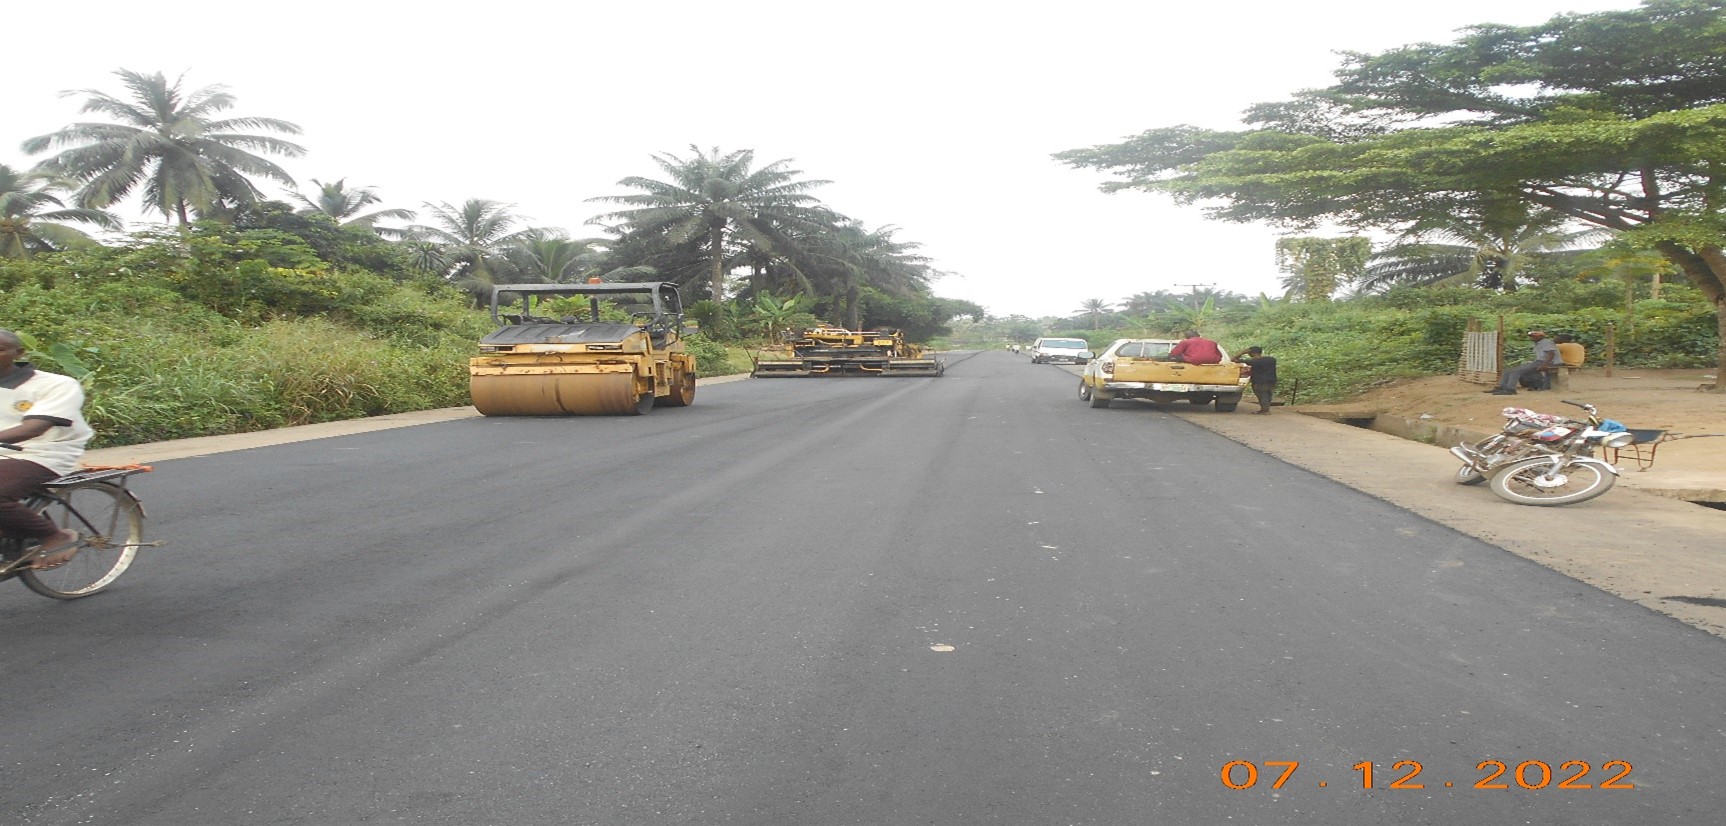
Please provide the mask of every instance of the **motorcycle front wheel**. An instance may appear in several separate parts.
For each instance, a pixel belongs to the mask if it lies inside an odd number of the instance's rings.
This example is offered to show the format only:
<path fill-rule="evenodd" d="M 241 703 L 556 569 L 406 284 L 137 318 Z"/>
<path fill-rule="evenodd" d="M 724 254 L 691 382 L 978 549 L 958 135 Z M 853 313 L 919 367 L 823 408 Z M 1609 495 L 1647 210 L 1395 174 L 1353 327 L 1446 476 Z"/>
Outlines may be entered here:
<path fill-rule="evenodd" d="M 1549 458 L 1531 458 L 1510 463 L 1495 473 L 1491 479 L 1490 488 L 1498 496 L 1512 503 L 1535 506 L 1557 506 L 1577 503 L 1598 497 L 1614 486 L 1616 475 L 1598 465 L 1587 463 L 1570 463 L 1548 476 L 1552 463 Z"/>

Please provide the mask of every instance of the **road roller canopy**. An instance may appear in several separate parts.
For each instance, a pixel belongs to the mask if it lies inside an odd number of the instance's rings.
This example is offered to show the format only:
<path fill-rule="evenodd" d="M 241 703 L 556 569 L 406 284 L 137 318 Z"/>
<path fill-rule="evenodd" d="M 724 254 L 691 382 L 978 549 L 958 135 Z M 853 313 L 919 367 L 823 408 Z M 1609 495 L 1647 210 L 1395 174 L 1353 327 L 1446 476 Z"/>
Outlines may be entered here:
<path fill-rule="evenodd" d="M 639 296 L 650 300 L 654 317 L 680 317 L 683 311 L 677 287 L 672 282 L 614 282 L 609 283 L 561 284 L 505 284 L 492 286 L 490 307 L 493 321 L 500 324 L 505 323 L 499 312 L 500 302 L 506 293 L 520 295 L 525 304 L 533 296 L 559 297 L 564 296 L 589 296 L 595 299 Z"/>
<path fill-rule="evenodd" d="M 632 334 L 641 333 L 640 329 L 633 325 L 602 322 L 598 323 L 552 324 L 530 324 L 506 325 L 481 339 L 482 350 L 488 345 L 558 343 L 620 342 Z"/>

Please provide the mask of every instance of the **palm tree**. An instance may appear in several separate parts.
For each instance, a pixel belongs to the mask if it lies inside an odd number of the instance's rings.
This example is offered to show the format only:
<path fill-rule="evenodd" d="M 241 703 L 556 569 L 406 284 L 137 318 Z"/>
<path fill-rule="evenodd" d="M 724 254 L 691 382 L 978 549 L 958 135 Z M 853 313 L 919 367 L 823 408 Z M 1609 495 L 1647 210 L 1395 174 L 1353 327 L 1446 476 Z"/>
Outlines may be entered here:
<path fill-rule="evenodd" d="M 80 229 L 63 225 L 67 221 L 85 223 L 111 230 L 121 229 L 120 221 L 105 211 L 86 208 L 68 208 L 51 191 L 70 185 L 39 172 L 21 173 L 4 164 L 0 164 L 0 258 L 26 258 L 36 253 L 97 244 Z"/>
<path fill-rule="evenodd" d="M 694 297 L 704 292 L 710 280 L 711 267 L 701 239 L 672 244 L 665 236 L 630 232 L 622 226 L 601 225 L 608 236 L 602 241 L 605 248 L 604 265 L 613 268 L 601 275 L 608 280 L 658 280 L 674 282 L 686 295 Z"/>
<path fill-rule="evenodd" d="M 1486 289 L 1512 291 L 1518 288 L 1518 275 L 1532 262 L 1611 233 L 1604 229 L 1567 230 L 1571 220 L 1555 212 L 1528 207 L 1521 202 L 1507 203 L 1489 197 L 1467 208 L 1415 223 L 1397 237 L 1391 246 L 1373 255 L 1355 289 L 1360 292 L 1380 292 L 1393 286 L 1437 286 L 1469 284 Z"/>
<path fill-rule="evenodd" d="M 1081 313 L 1089 314 L 1093 321 L 1093 330 L 1100 329 L 1100 315 L 1113 309 L 1111 303 L 1101 299 L 1087 299 L 1082 302 Z"/>
<path fill-rule="evenodd" d="M 1371 254 L 1371 241 L 1363 237 L 1350 236 L 1341 238 L 1287 237 L 1278 239 L 1275 244 L 1277 265 L 1286 274 L 1281 281 L 1288 298 L 1309 302 L 1328 302 L 1338 288 L 1358 281 Z"/>
<path fill-rule="evenodd" d="M 1147 316 L 1168 303 L 1167 292 L 1160 291 L 1156 293 L 1138 292 L 1122 300 L 1121 310 L 1125 313 L 1135 316 Z"/>
<path fill-rule="evenodd" d="M 545 283 L 573 283 L 600 273 L 604 252 L 599 246 L 603 239 L 570 239 L 560 230 L 542 230 L 529 233 L 518 241 L 508 253 L 520 271 L 530 280 Z"/>
<path fill-rule="evenodd" d="M 722 153 L 717 147 L 706 153 L 693 145 L 694 157 L 685 159 L 668 153 L 652 157 L 669 178 L 665 182 L 636 176 L 622 179 L 618 184 L 640 190 L 639 194 L 600 197 L 589 200 L 626 205 L 631 208 L 596 217 L 594 221 L 619 220 L 625 233 L 663 236 L 672 246 L 699 239 L 705 244 L 709 267 L 709 288 L 712 299 L 723 300 L 727 265 L 734 239 L 786 254 L 796 245 L 790 235 L 801 228 L 820 224 L 818 200 L 806 192 L 828 181 L 797 180 L 800 171 L 787 168 L 788 160 L 780 160 L 755 170 L 753 150 Z"/>
<path fill-rule="evenodd" d="M 345 188 L 345 178 L 332 183 L 324 183 L 313 178 L 310 182 L 320 188 L 315 200 L 297 192 L 290 196 L 303 206 L 296 211 L 301 215 L 325 214 L 341 225 L 368 229 L 385 238 L 402 238 L 405 234 L 404 230 L 375 226 L 378 220 L 413 220 L 417 214 L 411 209 L 390 209 L 362 212 L 365 208 L 382 201 L 370 187 Z"/>
<path fill-rule="evenodd" d="M 259 129 L 299 135 L 299 127 L 286 121 L 255 117 L 217 119 L 213 116 L 234 106 L 235 98 L 218 85 L 183 93 L 178 78 L 171 85 L 160 72 L 146 75 L 122 69 L 116 72 L 130 93 L 129 102 L 96 90 L 69 91 L 62 95 L 89 95 L 80 111 L 106 114 L 122 123 L 78 123 L 23 142 L 23 150 L 33 155 L 57 148 L 61 150 L 41 165 L 47 170 L 78 182 L 77 206 L 87 208 L 107 208 L 142 186 L 146 205 L 186 226 L 193 216 L 209 217 L 220 208 L 254 204 L 263 197 L 249 177 L 263 177 L 292 187 L 293 179 L 279 167 L 247 149 L 299 158 L 305 151 L 300 146 L 274 137 L 242 133 L 234 130 Z"/>
<path fill-rule="evenodd" d="M 933 273 L 927 258 L 914 252 L 921 244 L 893 240 L 899 228 L 888 225 L 869 232 L 860 221 L 832 215 L 835 224 L 814 233 L 800 243 L 800 253 L 792 263 L 802 265 L 795 270 L 801 279 L 806 272 L 813 293 L 826 295 L 835 321 L 852 330 L 862 327 L 861 298 L 864 288 L 872 288 L 888 294 L 904 297 L 926 292 Z"/>
<path fill-rule="evenodd" d="M 435 223 L 431 225 L 412 225 L 403 230 L 410 241 L 432 245 L 437 253 L 434 257 L 421 247 L 415 254 L 416 259 L 433 265 L 440 260 L 449 268 L 442 274 L 479 299 L 488 295 L 498 269 L 508 270 L 507 251 L 513 245 L 536 236 L 536 230 L 514 228 L 519 219 L 510 212 L 514 205 L 485 199 L 471 198 L 458 207 L 445 202 L 424 204 Z"/>

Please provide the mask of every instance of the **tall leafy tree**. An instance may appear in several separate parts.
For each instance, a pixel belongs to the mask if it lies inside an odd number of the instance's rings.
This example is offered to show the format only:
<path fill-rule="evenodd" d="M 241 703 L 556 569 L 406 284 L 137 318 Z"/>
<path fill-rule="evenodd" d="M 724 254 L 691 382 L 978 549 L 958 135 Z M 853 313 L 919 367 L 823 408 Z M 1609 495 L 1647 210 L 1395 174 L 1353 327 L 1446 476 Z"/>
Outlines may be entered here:
<path fill-rule="evenodd" d="M 1249 131 L 1225 132 L 1178 126 L 1151 130 L 1125 142 L 1057 153 L 1058 161 L 1118 174 L 1104 189 L 1139 188 L 1168 193 L 1183 202 L 1206 203 L 1212 217 L 1308 228 L 1330 221 L 1357 228 L 1401 229 L 1456 209 L 1485 193 L 1504 193 L 1586 224 L 1620 232 L 1625 242 L 1655 250 L 1672 262 L 1716 307 L 1721 344 L 1716 367 L 1726 371 L 1726 169 L 1719 160 L 1726 156 L 1726 0 L 1647 0 L 1636 10 L 1560 15 L 1535 26 L 1473 25 L 1453 44 L 1417 44 L 1377 54 L 1346 54 L 1335 85 L 1248 109 Z"/>
<path fill-rule="evenodd" d="M 521 221 L 512 211 L 514 205 L 486 199 L 472 198 L 457 206 L 444 202 L 424 204 L 432 223 L 408 226 L 405 230 L 411 242 L 430 245 L 432 249 L 419 248 L 415 254 L 416 266 L 444 264 L 447 268 L 443 273 L 444 277 L 466 290 L 477 299 L 488 295 L 498 273 L 512 271 L 507 256 L 512 245 L 535 237 L 535 230 L 519 226 Z"/>
<path fill-rule="evenodd" d="M 77 123 L 25 141 L 21 147 L 30 155 L 59 150 L 42 164 L 44 169 L 79 183 L 75 204 L 84 208 L 108 208 L 141 187 L 146 206 L 185 226 L 195 217 L 210 217 L 221 211 L 255 203 L 263 197 L 251 178 L 264 178 L 292 187 L 295 182 L 283 169 L 253 151 L 297 158 L 305 153 L 302 147 L 278 138 L 239 130 L 261 130 L 299 135 L 299 127 L 287 121 L 258 117 L 217 118 L 236 103 L 235 98 L 218 84 L 187 92 L 181 89 L 181 77 L 169 82 L 162 73 L 144 74 L 123 69 L 116 72 L 130 96 L 123 99 L 95 89 L 67 91 L 63 96 L 86 95 L 81 112 L 108 115 L 119 123 Z"/>
<path fill-rule="evenodd" d="M 728 265 L 735 253 L 734 243 L 750 243 L 783 255 L 795 250 L 794 233 L 821 224 L 825 212 L 810 191 L 828 181 L 798 179 L 802 171 L 788 168 L 789 160 L 779 160 L 756 169 L 753 150 L 722 152 L 717 147 L 705 152 L 691 144 L 694 155 L 686 159 L 669 153 L 652 156 L 666 176 L 665 181 L 636 176 L 622 179 L 619 185 L 641 190 L 634 194 L 598 197 L 590 200 L 630 207 L 597 217 L 595 221 L 618 221 L 624 234 L 662 237 L 671 247 L 698 240 L 704 247 L 709 269 L 708 291 L 715 300 L 724 298 Z"/>
<path fill-rule="evenodd" d="M 40 172 L 20 172 L 5 164 L 0 164 L 0 258 L 25 258 L 37 253 L 96 244 L 83 230 L 68 226 L 67 222 L 83 223 L 104 229 L 117 230 L 122 226 L 115 217 L 101 210 L 66 206 L 53 192 L 67 184 Z"/>
<path fill-rule="evenodd" d="M 311 183 L 319 188 L 314 198 L 295 192 L 290 196 L 301 206 L 297 211 L 303 214 L 320 214 L 327 215 L 341 225 L 369 229 L 386 238 L 400 238 L 406 234 L 403 230 L 375 225 L 379 220 L 413 220 L 417 214 L 412 210 L 396 208 L 366 211 L 368 207 L 380 203 L 381 199 L 371 187 L 346 188 L 345 178 L 332 183 L 325 183 L 312 178 Z"/>

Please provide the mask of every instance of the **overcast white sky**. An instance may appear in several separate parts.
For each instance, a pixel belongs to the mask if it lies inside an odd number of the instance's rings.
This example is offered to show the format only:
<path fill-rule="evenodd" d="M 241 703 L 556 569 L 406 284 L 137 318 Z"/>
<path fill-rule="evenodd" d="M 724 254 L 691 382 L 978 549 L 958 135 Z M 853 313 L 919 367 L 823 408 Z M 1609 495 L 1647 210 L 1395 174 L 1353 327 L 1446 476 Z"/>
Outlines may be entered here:
<path fill-rule="evenodd" d="M 270 4 L 186 0 L 166 5 L 100 0 L 69 5 L 22 3 L 6 11 L 8 64 L 0 163 L 31 166 L 18 143 L 79 120 L 79 98 L 60 98 L 62 90 L 95 88 L 121 96 L 114 69 L 182 75 L 187 89 L 224 84 L 239 100 L 229 114 L 274 117 L 300 124 L 307 156 L 282 163 L 310 193 L 313 179 L 374 187 L 390 208 L 480 197 L 509 203 L 535 226 L 565 228 L 579 238 L 600 234 L 585 222 L 608 208 L 586 199 L 629 192 L 616 182 L 627 176 L 661 177 L 650 155 L 690 155 L 688 147 L 754 150 L 759 164 L 789 158 L 805 178 L 832 181 L 814 194 L 872 228 L 891 224 L 946 273 L 936 292 L 981 303 L 994 315 L 1068 315 L 1090 297 L 1115 302 L 1133 293 L 1203 284 L 1250 295 L 1278 292 L 1272 228 L 1212 222 L 1155 194 L 1098 192 L 1103 176 L 1058 165 L 1049 154 L 1181 123 L 1229 130 L 1247 105 L 1330 83 L 1338 49 L 1372 52 L 1420 41 L 1450 41 L 1459 27 L 1476 23 L 1532 24 L 1558 13 L 1634 8 L 1635 0 L 1473 0 L 1404 4 L 1375 0 L 1171 3 L 1119 0 L 1028 3 L 873 0 L 846 4 L 780 0 L 430 3 L 307 0 Z M 119 212 L 133 227 L 154 219 L 129 207 Z"/>

